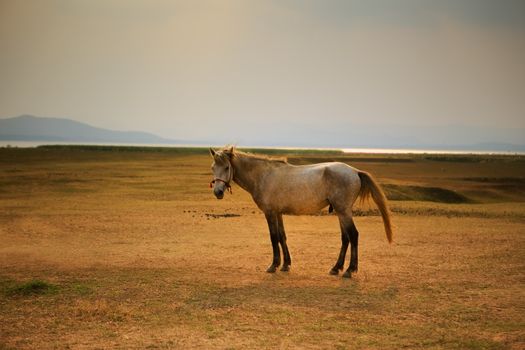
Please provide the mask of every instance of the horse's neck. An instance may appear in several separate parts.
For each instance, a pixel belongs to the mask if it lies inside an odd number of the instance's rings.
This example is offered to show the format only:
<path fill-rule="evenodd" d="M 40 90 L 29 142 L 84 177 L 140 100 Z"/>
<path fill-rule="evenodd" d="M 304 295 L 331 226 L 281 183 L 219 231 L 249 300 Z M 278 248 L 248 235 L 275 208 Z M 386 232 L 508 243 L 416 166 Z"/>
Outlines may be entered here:
<path fill-rule="evenodd" d="M 257 187 L 257 181 L 270 169 L 266 165 L 264 161 L 259 160 L 244 156 L 236 156 L 232 161 L 232 165 L 234 169 L 234 174 L 233 179 L 238 185 L 249 193 L 253 194 Z"/>

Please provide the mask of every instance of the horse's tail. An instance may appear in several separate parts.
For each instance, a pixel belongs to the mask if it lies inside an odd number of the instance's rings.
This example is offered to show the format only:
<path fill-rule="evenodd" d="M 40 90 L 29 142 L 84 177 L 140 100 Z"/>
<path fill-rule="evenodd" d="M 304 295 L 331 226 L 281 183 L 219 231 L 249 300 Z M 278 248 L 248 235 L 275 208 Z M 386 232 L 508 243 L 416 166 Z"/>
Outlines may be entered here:
<path fill-rule="evenodd" d="M 384 226 L 387 238 L 390 244 L 392 242 L 393 232 L 392 234 L 391 216 L 389 208 L 388 208 L 386 196 L 380 187 L 369 173 L 361 171 L 357 171 L 361 181 L 361 187 L 359 195 L 362 201 L 367 200 L 371 196 L 378 208 L 380 212 L 383 219 Z"/>

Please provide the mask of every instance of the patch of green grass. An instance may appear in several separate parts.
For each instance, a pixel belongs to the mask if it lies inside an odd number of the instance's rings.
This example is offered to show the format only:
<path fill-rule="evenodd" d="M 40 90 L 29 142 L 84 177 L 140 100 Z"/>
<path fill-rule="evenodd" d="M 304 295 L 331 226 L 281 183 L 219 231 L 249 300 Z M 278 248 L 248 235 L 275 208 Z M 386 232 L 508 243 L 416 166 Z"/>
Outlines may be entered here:
<path fill-rule="evenodd" d="M 58 287 L 50 283 L 40 280 L 32 280 L 27 282 L 15 285 L 7 288 L 6 294 L 10 296 L 22 296 L 41 295 L 52 294 L 58 292 Z"/>

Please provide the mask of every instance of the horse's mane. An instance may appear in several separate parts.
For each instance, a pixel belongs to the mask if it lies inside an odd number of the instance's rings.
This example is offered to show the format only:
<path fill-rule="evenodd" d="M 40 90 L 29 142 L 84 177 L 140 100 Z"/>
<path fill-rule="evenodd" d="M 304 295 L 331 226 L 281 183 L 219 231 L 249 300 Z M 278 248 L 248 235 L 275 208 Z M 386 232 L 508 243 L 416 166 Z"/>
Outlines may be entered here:
<path fill-rule="evenodd" d="M 287 159 L 286 157 L 276 157 L 265 155 L 249 153 L 250 152 L 243 152 L 236 149 L 236 147 L 228 146 L 227 146 L 222 149 L 222 153 L 229 155 L 230 153 L 232 157 L 243 157 L 252 159 L 256 160 L 267 161 L 274 163 L 277 163 L 288 164 Z"/>

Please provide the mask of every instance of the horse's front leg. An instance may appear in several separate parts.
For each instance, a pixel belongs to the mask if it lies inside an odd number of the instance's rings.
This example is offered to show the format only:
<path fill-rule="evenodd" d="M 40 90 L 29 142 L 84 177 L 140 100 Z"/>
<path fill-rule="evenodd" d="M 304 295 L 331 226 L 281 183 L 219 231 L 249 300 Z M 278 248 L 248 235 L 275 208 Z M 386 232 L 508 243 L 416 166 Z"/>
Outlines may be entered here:
<path fill-rule="evenodd" d="M 286 240 L 286 235 L 283 221 L 282 214 L 278 214 L 279 236 L 279 240 L 283 254 L 283 260 L 284 260 L 283 264 L 281 268 L 281 271 L 289 271 L 289 267 L 291 264 L 291 259 L 287 245 Z"/>
<path fill-rule="evenodd" d="M 269 267 L 265 270 L 270 273 L 274 273 L 281 263 L 280 259 L 279 240 L 280 240 L 278 215 L 271 213 L 265 213 L 266 218 L 268 223 L 273 252 L 273 260 Z"/>

